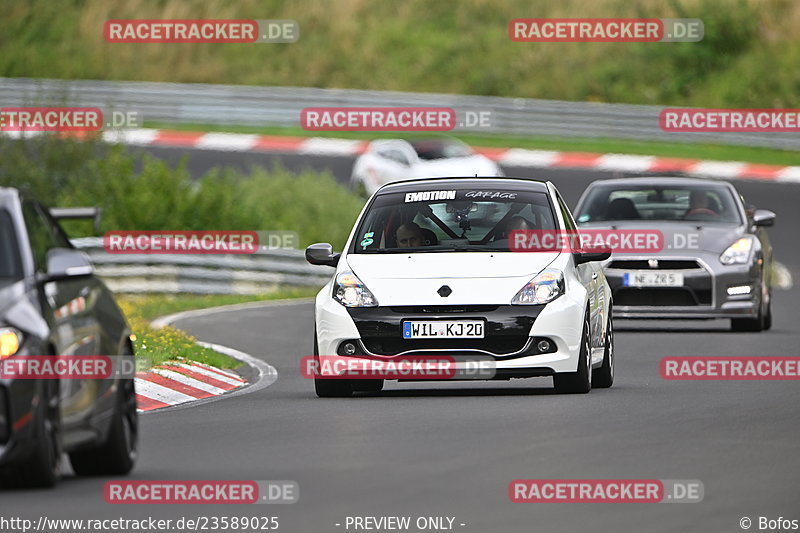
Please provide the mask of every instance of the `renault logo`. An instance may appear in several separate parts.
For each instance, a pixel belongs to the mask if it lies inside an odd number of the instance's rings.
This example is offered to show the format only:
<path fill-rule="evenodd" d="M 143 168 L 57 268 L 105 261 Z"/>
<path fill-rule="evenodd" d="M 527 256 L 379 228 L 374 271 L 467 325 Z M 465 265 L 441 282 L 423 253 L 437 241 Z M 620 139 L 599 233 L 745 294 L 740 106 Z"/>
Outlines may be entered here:
<path fill-rule="evenodd" d="M 444 285 L 438 289 L 437 292 L 441 297 L 447 297 L 452 293 L 452 289 L 448 286 Z"/>
<path fill-rule="evenodd" d="M 659 263 L 658 259 L 649 259 L 648 262 L 649 267 L 652 269 L 658 269 L 659 267 Z"/>

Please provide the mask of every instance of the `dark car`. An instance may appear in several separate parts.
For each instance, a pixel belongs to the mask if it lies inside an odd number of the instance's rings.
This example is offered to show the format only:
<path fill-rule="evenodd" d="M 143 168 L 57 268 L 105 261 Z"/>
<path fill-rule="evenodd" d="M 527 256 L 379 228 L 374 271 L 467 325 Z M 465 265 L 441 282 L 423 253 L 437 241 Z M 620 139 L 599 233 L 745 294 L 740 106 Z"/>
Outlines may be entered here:
<path fill-rule="evenodd" d="M 714 319 L 729 318 L 734 331 L 760 331 L 770 329 L 772 322 L 771 297 L 773 251 L 764 227 L 774 225 L 775 213 L 749 206 L 731 183 L 714 180 L 672 177 L 638 177 L 595 181 L 583 193 L 576 208 L 576 219 L 581 228 L 608 230 L 657 230 L 663 233 L 663 249 L 652 252 L 615 254 L 603 266 L 613 293 L 615 318 Z"/>
<path fill-rule="evenodd" d="M 114 359 L 133 362 L 131 333 L 124 317 L 107 288 L 94 274 L 88 256 L 74 248 L 53 216 L 37 202 L 10 188 L 0 188 L 0 351 L 0 359 L 48 356 L 121 356 Z M 133 375 L 117 374 L 105 379 L 53 379 L 0 376 L 0 477 L 5 485 L 50 486 L 58 479 L 62 452 L 68 453 L 73 470 L 79 475 L 121 475 L 130 471 L 135 461 L 138 427 Z"/>

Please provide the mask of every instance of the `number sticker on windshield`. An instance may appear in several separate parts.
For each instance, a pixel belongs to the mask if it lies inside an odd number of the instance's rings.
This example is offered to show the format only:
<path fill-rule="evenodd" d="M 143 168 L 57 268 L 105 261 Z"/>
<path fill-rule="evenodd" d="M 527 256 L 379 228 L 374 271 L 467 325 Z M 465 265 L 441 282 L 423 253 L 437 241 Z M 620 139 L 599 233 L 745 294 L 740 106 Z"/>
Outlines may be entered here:
<path fill-rule="evenodd" d="M 362 248 L 366 248 L 372 244 L 374 243 L 373 236 L 374 236 L 374 232 L 367 232 L 366 234 L 365 232 L 363 239 L 360 244 Z"/>

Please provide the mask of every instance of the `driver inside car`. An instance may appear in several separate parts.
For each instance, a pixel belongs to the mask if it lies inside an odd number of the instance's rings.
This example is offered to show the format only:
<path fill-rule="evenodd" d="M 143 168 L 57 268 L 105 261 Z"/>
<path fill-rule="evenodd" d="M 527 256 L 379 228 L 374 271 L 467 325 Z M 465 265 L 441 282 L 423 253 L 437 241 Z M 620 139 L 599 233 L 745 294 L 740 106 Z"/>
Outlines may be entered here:
<path fill-rule="evenodd" d="M 396 240 L 398 248 L 413 248 L 422 246 L 424 242 L 422 228 L 414 222 L 408 222 L 398 227 L 396 231 Z"/>
<path fill-rule="evenodd" d="M 684 218 L 697 215 L 704 215 L 719 216 L 719 214 L 712 208 L 711 201 L 708 195 L 705 191 L 698 190 L 690 191 L 689 203 L 689 207 L 684 216 Z"/>
<path fill-rule="evenodd" d="M 504 233 L 504 237 L 509 237 L 512 231 L 527 230 L 534 230 L 534 225 L 530 221 L 523 217 L 516 214 L 507 221 Z"/>

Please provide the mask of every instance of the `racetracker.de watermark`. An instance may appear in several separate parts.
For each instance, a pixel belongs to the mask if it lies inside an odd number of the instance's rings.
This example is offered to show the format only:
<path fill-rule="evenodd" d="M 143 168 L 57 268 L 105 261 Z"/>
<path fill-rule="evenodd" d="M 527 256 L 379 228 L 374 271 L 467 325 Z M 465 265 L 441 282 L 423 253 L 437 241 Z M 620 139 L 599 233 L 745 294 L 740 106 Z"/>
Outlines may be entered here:
<path fill-rule="evenodd" d="M 150 368 L 152 365 L 150 360 L 142 357 L 93 355 L 15 355 L 0 360 L 0 379 L 14 379 L 19 380 L 36 379 L 59 380 L 85 380 L 126 379 L 133 378 L 137 372 Z"/>
<path fill-rule="evenodd" d="M 732 356 L 719 356 L 701 357 L 665 357 L 660 361 L 659 370 L 661 377 L 666 380 L 800 380 L 800 357 Z"/>
<path fill-rule="evenodd" d="M 582 251 L 624 253 L 650 253 L 662 251 L 665 247 L 665 241 L 663 233 L 658 230 L 599 230 L 583 229 L 579 231 L 573 230 L 512 230 L 509 234 L 509 250 L 519 252 L 574 252 Z"/>
<path fill-rule="evenodd" d="M 300 120 L 302 128 L 309 131 L 451 131 L 457 126 L 457 117 L 454 109 L 445 107 L 320 107 L 318 108 L 304 108 L 301 112 Z"/>
<path fill-rule="evenodd" d="M 508 25 L 508 35 L 515 42 L 698 42 L 704 38 L 704 25 L 701 19 L 634 18 L 521 18 L 511 20 Z"/>
<path fill-rule="evenodd" d="M 252 231 L 174 231 L 170 232 L 152 231 L 113 231 L 105 234 L 103 238 L 103 245 L 106 252 L 110 254 L 255 254 L 259 249 L 258 233 Z"/>
<path fill-rule="evenodd" d="M 341 379 L 438 380 L 491 379 L 496 374 L 496 362 L 488 356 L 473 355 L 465 356 L 412 355 L 389 357 L 361 355 L 357 356 L 314 355 L 301 358 L 301 375 L 307 379 Z"/>
<path fill-rule="evenodd" d="M 110 231 L 103 236 L 103 247 L 108 254 L 254 254 L 260 251 L 283 249 L 296 249 L 299 243 L 299 233 L 292 231 L 122 231 Z"/>
<path fill-rule="evenodd" d="M 291 43 L 299 40 L 300 30 L 298 22 L 293 20 L 237 19 L 112 19 L 105 22 L 103 26 L 103 36 L 107 43 Z"/>
<path fill-rule="evenodd" d="M 659 115 L 659 127 L 665 132 L 789 132 L 800 133 L 800 109 L 730 109 L 708 108 L 702 109 L 680 108 L 668 108 L 662 110 Z"/>
<path fill-rule="evenodd" d="M 537 230 L 515 229 L 508 232 L 509 250 L 517 252 L 608 252 L 616 254 L 647 254 L 670 250 L 698 250 L 701 246 L 701 236 L 699 232 L 675 231 L 666 232 L 650 229 L 591 229 L 583 228 L 579 230 Z"/>
<path fill-rule="evenodd" d="M 139 127 L 142 123 L 141 114 L 135 111 L 121 110 L 104 110 L 98 107 L 9 107 L 0 109 L 0 131 L 9 132 L 13 131 L 30 132 L 98 132 L 104 129 Z"/>
<path fill-rule="evenodd" d="M 299 485 L 296 481 L 233 480 L 195 480 L 187 481 L 149 480 L 147 481 L 110 481 L 105 483 L 103 493 L 106 503 L 113 504 L 293 504 L 299 500 Z"/>
<path fill-rule="evenodd" d="M 473 130 L 492 129 L 492 112 L 478 109 L 464 109 L 458 110 L 448 107 L 307 107 L 300 112 L 300 124 L 306 131 L 450 131 L 456 129 Z"/>
<path fill-rule="evenodd" d="M 698 503 L 704 499 L 704 484 L 699 480 L 608 479 L 519 479 L 511 482 L 508 487 L 508 496 L 511 501 L 517 503 Z"/>

